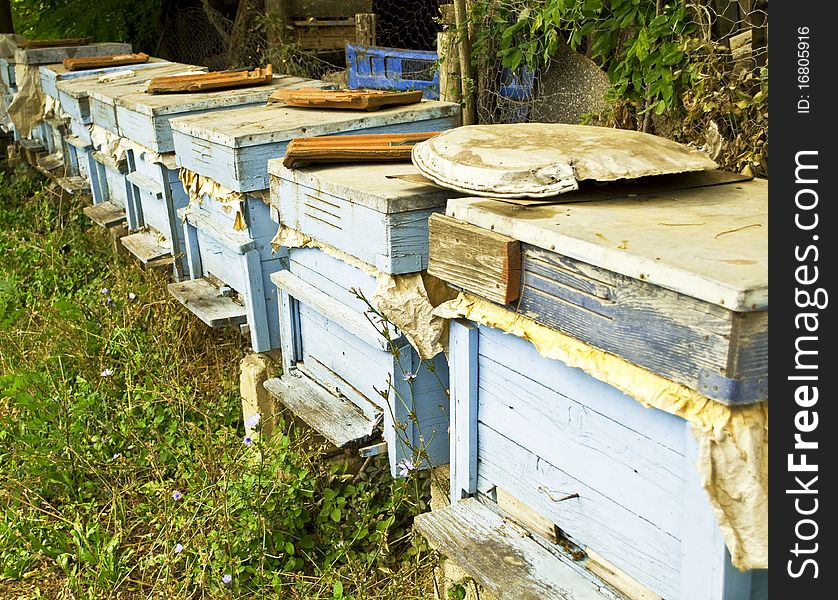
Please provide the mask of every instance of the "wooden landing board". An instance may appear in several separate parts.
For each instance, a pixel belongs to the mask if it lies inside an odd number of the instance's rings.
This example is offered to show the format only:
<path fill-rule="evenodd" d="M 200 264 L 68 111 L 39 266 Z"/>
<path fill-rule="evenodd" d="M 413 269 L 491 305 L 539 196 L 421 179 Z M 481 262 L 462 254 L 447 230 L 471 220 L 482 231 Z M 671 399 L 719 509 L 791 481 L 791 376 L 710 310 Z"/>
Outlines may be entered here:
<path fill-rule="evenodd" d="M 601 600 L 614 598 L 613 594 L 604 594 L 593 577 L 587 578 L 578 568 L 542 547 L 520 528 L 503 519 L 500 515 L 474 499 L 467 499 L 449 506 L 419 515 L 414 520 L 415 527 L 428 541 L 430 545 L 448 557 L 458 566 L 462 568 L 480 584 L 499 599 L 532 600 Z"/>
<path fill-rule="evenodd" d="M 264 68 L 260 68 L 250 71 L 246 70 L 200 73 L 200 74 L 154 78 L 149 81 L 146 89 L 147 93 L 155 94 L 162 93 L 194 93 L 207 91 L 256 86 L 271 82 L 273 72 L 271 64 Z"/>
<path fill-rule="evenodd" d="M 377 90 L 319 90 L 302 88 L 298 90 L 278 90 L 269 97 L 268 104 L 277 103 L 300 107 L 310 108 L 356 110 L 374 111 L 386 106 L 415 104 L 422 101 L 423 91 L 400 92 Z"/>
<path fill-rule="evenodd" d="M 84 214 L 102 228 L 109 228 L 118 225 L 126 220 L 125 210 L 121 207 L 109 201 L 85 207 L 83 209 Z"/>
<path fill-rule="evenodd" d="M 467 223 L 636 279 L 739 312 L 765 310 L 768 306 L 767 248 L 768 230 L 767 182 L 762 179 L 746 182 L 598 202 L 544 206 L 521 207 L 490 199 L 468 198 L 450 200 L 446 214 Z"/>
<path fill-rule="evenodd" d="M 423 132 L 421 133 L 391 134 L 376 134 L 298 138 L 291 141 L 286 150 L 283 165 L 289 168 L 296 168 L 308 163 L 315 163 L 370 162 L 374 163 L 395 161 L 410 162 L 412 147 L 417 143 L 439 134 L 436 132 Z"/>
<path fill-rule="evenodd" d="M 130 234 L 120 239 L 126 249 L 145 265 L 170 256 L 172 251 L 170 244 L 168 242 L 162 243 L 159 238 L 157 232 L 149 230 Z"/>
<path fill-rule="evenodd" d="M 135 53 L 119 54 L 95 57 L 85 57 L 65 58 L 62 62 L 63 66 L 69 71 L 76 71 L 117 66 L 139 64 L 147 62 L 150 58 L 148 54 L 141 53 Z"/>
<path fill-rule="evenodd" d="M 247 323 L 246 308 L 227 296 L 221 296 L 218 288 L 204 278 L 199 278 L 181 282 L 168 284 L 168 289 L 171 295 L 186 307 L 202 321 L 209 326 L 214 328 L 229 325 L 238 325 Z"/>
<path fill-rule="evenodd" d="M 325 389 L 304 375 L 287 373 L 280 378 L 268 379 L 264 384 L 265 389 L 278 401 L 282 403 L 307 424 L 338 448 L 355 447 L 372 438 L 376 425 L 364 416 L 358 408 L 348 400 L 330 393 Z"/>
<path fill-rule="evenodd" d="M 517 240 L 486 229 L 479 228 L 443 215 L 435 214 L 429 218 L 429 261 L 428 272 L 432 275 L 495 302 L 505 305 L 517 299 L 521 289 L 521 245 Z"/>
<path fill-rule="evenodd" d="M 55 152 L 38 158 L 37 165 L 40 169 L 49 173 L 54 173 L 63 168 L 64 165 L 63 156 L 60 152 Z"/>
<path fill-rule="evenodd" d="M 68 176 L 56 178 L 57 184 L 68 193 L 73 195 L 82 194 L 89 194 L 91 189 L 88 181 L 86 178 L 79 176 Z"/>

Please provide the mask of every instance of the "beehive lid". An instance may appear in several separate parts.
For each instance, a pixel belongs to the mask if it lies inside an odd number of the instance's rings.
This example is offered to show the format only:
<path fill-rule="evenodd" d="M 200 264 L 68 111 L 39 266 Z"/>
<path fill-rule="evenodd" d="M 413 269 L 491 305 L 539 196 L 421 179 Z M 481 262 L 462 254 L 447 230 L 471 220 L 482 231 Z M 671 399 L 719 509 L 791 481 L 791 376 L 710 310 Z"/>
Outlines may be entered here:
<path fill-rule="evenodd" d="M 576 125 L 533 123 L 468 126 L 449 130 L 434 138 L 416 145 L 413 150 L 412 160 L 422 174 L 439 184 L 464 193 L 497 198 L 544 198 L 576 190 L 580 181 L 608 182 L 643 177 L 714 169 L 718 165 L 703 153 L 667 139 L 635 131 Z"/>

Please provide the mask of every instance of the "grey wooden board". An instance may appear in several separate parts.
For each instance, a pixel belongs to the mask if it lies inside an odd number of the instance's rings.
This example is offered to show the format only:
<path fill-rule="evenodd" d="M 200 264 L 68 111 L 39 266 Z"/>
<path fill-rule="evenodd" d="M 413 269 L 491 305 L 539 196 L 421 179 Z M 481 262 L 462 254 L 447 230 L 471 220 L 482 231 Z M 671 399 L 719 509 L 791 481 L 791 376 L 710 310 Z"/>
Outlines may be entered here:
<path fill-rule="evenodd" d="M 79 176 L 67 176 L 63 177 L 59 177 L 56 181 L 66 192 L 71 194 L 88 193 L 90 192 L 90 185 L 86 178 Z"/>
<path fill-rule="evenodd" d="M 90 206 L 84 207 L 82 212 L 101 227 L 108 228 L 125 221 L 126 217 L 125 210 L 121 207 L 109 201 L 107 201 Z"/>
<path fill-rule="evenodd" d="M 70 46 L 46 48 L 18 48 L 15 52 L 15 62 L 25 64 L 36 64 L 59 63 L 65 58 L 72 57 L 87 57 L 131 53 L 131 45 L 127 43 L 119 43 L 107 42 L 105 43 L 94 43 L 81 46 Z"/>
<path fill-rule="evenodd" d="M 341 448 L 358 445 L 372 436 L 374 431 L 374 423 L 368 419 L 348 400 L 330 393 L 303 374 L 286 373 L 280 378 L 268 379 L 264 384 L 265 389 L 277 400 L 283 404 L 336 447 Z"/>
<path fill-rule="evenodd" d="M 723 403 L 747 403 L 766 399 L 768 392 L 768 311 L 735 313 L 720 306 L 562 256 L 524 243 L 523 252 L 523 277 L 520 299 L 512 303 L 510 308 L 544 325 L 572 336 L 600 349 L 617 355 Z"/>
<path fill-rule="evenodd" d="M 134 171 L 126 176 L 127 180 L 142 190 L 148 192 L 160 200 L 163 196 L 163 188 L 161 184 L 137 171 Z"/>
<path fill-rule="evenodd" d="M 416 516 L 414 522 L 415 527 L 428 541 L 430 545 L 448 557 L 500 600 L 599 600 L 616 597 L 602 590 L 592 577 L 588 578 L 540 545 L 520 529 L 475 499 L 467 499 L 449 506 Z"/>
<path fill-rule="evenodd" d="M 281 74 L 275 74 L 269 83 L 256 86 L 191 93 L 148 94 L 143 90 L 135 90 L 115 97 L 116 105 L 147 116 L 169 115 L 179 113 L 200 111 L 253 104 L 264 103 L 273 92 L 279 89 L 304 86 L 323 87 L 323 82 L 310 79 Z M 103 91 L 99 93 L 104 96 L 108 93 Z"/>
<path fill-rule="evenodd" d="M 480 198 L 450 199 L 446 214 L 472 224 L 593 265 L 740 312 L 768 309 L 768 224 L 767 181 L 754 181 L 605 201 L 535 207 L 521 207 L 495 200 Z"/>
<path fill-rule="evenodd" d="M 76 148 L 80 150 L 85 150 L 90 147 L 90 143 L 87 141 L 76 135 L 69 135 L 64 138 L 67 144 Z"/>
<path fill-rule="evenodd" d="M 281 159 L 274 159 L 268 162 L 269 174 L 293 183 L 301 187 L 305 193 L 325 192 L 359 205 L 387 214 L 432 208 L 444 207 L 447 200 L 460 194 L 434 186 L 415 183 L 397 178 L 397 176 L 407 174 L 419 174 L 417 169 L 408 163 L 380 163 L 309 167 L 290 169 L 283 166 Z M 271 198 L 274 206 L 279 206 Z"/>
<path fill-rule="evenodd" d="M 61 61 L 59 63 L 42 65 L 39 69 L 42 73 L 46 71 L 50 72 L 59 82 L 63 76 L 69 74 L 71 78 L 99 76 L 124 69 L 129 70 L 136 68 L 141 68 L 145 65 L 161 64 L 166 64 L 170 62 L 162 58 L 150 57 L 147 62 L 130 65 L 116 65 L 104 67 L 97 67 L 89 69 L 76 70 L 72 71 L 66 68 Z"/>
<path fill-rule="evenodd" d="M 185 306 L 202 321 L 210 327 L 220 327 L 226 325 L 234 325 L 245 324 L 247 320 L 246 310 L 244 306 L 237 303 L 229 297 L 221 296 L 218 289 L 205 278 L 199 278 L 181 282 L 168 284 L 168 289 L 171 295 Z"/>
<path fill-rule="evenodd" d="M 354 111 L 336 109 L 330 110 L 291 107 L 279 104 L 245 107 L 231 110 L 218 114 L 184 117 L 171 120 L 173 130 L 210 142 L 230 148 L 236 148 L 288 141 L 295 138 L 331 134 L 360 129 L 368 129 L 414 121 L 456 117 L 459 113 L 459 106 L 454 103 L 435 101 L 424 101 L 419 104 L 382 109 L 374 112 Z"/>
<path fill-rule="evenodd" d="M 164 245 L 159 242 L 157 232 L 149 231 L 137 232 L 121 238 L 121 242 L 125 248 L 144 264 L 166 257 L 171 255 L 171 248 L 169 244 Z"/>
<path fill-rule="evenodd" d="M 217 240 L 223 241 L 225 247 L 240 254 L 243 254 L 259 246 L 258 240 L 250 238 L 245 232 L 237 231 L 230 226 L 218 220 L 212 212 L 200 205 L 191 207 L 188 211 L 184 208 L 178 209 L 177 213 L 179 218 L 194 226 Z"/>
<path fill-rule="evenodd" d="M 100 82 L 101 75 L 95 75 L 59 81 L 56 86 L 59 90 L 74 98 L 84 98 L 98 94 L 102 94 L 102 101 L 114 104 L 107 100 L 122 93 L 129 93 L 138 89 L 142 90 L 149 79 L 160 76 L 182 73 L 188 70 L 206 70 L 205 68 L 181 63 L 166 63 L 159 66 L 148 67 L 134 71 L 135 76 L 124 79 L 120 79 L 108 82 Z"/>

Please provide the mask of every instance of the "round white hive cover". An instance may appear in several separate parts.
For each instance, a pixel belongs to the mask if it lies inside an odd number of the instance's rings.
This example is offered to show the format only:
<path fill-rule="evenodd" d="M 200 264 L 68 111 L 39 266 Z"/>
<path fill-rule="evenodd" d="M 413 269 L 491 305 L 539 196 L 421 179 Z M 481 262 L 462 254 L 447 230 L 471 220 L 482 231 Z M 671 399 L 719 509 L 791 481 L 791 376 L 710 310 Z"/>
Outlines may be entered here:
<path fill-rule="evenodd" d="M 473 195 L 507 198 L 537 198 L 553 196 L 578 189 L 579 182 L 586 180 L 601 182 L 712 169 L 718 165 L 703 153 L 673 141 L 653 135 L 634 131 L 589 126 L 539 123 L 478 125 L 455 128 L 414 146 L 411 159 L 422 174 L 440 185 Z"/>

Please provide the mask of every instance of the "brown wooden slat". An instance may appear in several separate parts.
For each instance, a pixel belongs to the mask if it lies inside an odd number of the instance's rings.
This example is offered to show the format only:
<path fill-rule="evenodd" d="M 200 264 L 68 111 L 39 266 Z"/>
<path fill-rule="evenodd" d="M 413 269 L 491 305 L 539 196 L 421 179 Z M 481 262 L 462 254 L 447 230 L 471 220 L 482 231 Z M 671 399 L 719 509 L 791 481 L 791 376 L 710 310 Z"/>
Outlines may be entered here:
<path fill-rule="evenodd" d="M 308 88 L 296 90 L 278 90 L 271 95 L 268 101 L 270 103 L 282 103 L 292 106 L 314 108 L 329 108 L 373 111 L 385 106 L 414 104 L 420 102 L 422 98 L 422 91 L 396 92 L 377 90 L 320 90 Z"/>
<path fill-rule="evenodd" d="M 428 273 L 488 300 L 505 305 L 517 299 L 521 290 L 521 254 L 520 241 L 440 214 L 432 214 L 429 220 L 429 260 Z"/>
<path fill-rule="evenodd" d="M 141 52 L 139 53 L 118 54 L 114 55 L 91 57 L 69 58 L 65 58 L 62 63 L 64 67 L 70 71 L 84 70 L 124 65 L 139 64 L 149 61 L 149 55 Z"/>
<path fill-rule="evenodd" d="M 250 71 L 230 71 L 202 73 L 178 76 L 156 77 L 149 80 L 146 91 L 148 93 L 191 93 L 234 88 L 255 86 L 269 83 L 272 79 L 272 66 L 270 65 Z"/>
<path fill-rule="evenodd" d="M 289 144 L 282 164 L 289 168 L 295 168 L 308 163 L 362 162 L 395 161 L 410 161 L 413 145 L 439 134 L 437 132 L 425 132 L 423 133 L 391 134 L 372 134 L 348 136 L 331 136 L 293 139 Z"/>
<path fill-rule="evenodd" d="M 75 46 L 81 46 L 89 44 L 93 41 L 93 37 L 84 37 L 82 38 L 68 38 L 52 40 L 24 40 L 18 43 L 18 47 L 27 49 L 60 47 Z"/>

